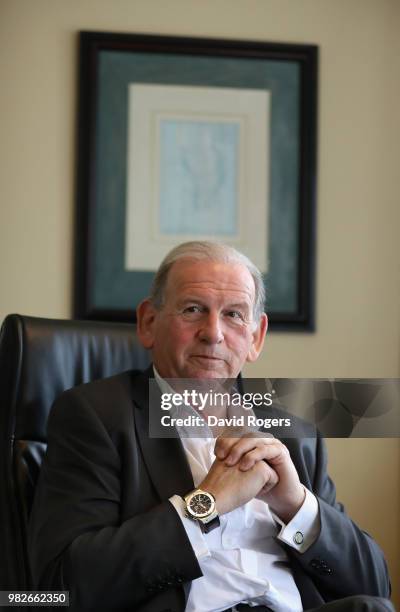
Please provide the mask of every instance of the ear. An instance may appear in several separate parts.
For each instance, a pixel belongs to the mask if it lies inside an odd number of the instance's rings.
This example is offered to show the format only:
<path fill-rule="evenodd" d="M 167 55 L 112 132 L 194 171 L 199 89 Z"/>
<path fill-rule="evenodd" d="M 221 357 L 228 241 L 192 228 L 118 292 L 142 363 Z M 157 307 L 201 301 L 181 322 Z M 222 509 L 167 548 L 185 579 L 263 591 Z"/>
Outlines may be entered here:
<path fill-rule="evenodd" d="M 257 326 L 257 327 L 253 333 L 253 340 L 247 356 L 246 361 L 250 362 L 254 362 L 258 357 L 263 347 L 266 333 L 268 326 L 268 321 L 267 314 L 263 313 Z"/>
<path fill-rule="evenodd" d="M 152 349 L 154 345 L 154 328 L 157 311 L 150 300 L 147 298 L 138 305 L 136 310 L 137 320 L 137 333 L 140 343 L 147 349 Z"/>

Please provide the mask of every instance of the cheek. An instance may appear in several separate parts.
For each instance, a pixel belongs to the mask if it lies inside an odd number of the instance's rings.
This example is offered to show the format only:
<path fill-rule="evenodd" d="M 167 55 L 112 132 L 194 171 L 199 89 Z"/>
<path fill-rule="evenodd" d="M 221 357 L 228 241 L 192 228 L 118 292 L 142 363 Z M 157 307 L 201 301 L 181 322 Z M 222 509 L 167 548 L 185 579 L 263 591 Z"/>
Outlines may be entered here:
<path fill-rule="evenodd" d="M 193 334 L 187 328 L 181 327 L 172 331 L 171 339 L 173 339 L 173 346 L 175 346 L 179 352 L 183 352 L 187 346 L 187 349 L 191 347 L 193 340 Z"/>
<path fill-rule="evenodd" d="M 246 357 L 252 345 L 252 335 L 247 328 L 239 330 L 231 337 L 227 343 L 229 347 L 238 357 L 242 358 Z"/>
<path fill-rule="evenodd" d="M 172 321 L 164 326 L 163 333 L 158 336 L 162 338 L 162 345 L 164 352 L 170 353 L 172 352 L 176 354 L 183 352 L 185 348 L 190 346 L 193 340 L 193 332 L 186 326 Z"/>

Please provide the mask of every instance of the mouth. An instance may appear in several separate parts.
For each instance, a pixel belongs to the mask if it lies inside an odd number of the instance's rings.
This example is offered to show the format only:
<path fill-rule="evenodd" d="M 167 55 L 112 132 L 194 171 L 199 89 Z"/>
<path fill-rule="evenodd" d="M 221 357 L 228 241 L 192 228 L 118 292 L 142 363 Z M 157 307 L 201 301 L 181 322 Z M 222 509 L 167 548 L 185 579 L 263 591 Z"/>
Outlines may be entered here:
<path fill-rule="evenodd" d="M 225 378 L 228 370 L 229 370 L 228 362 L 222 357 L 200 354 L 196 354 L 189 357 L 193 370 L 192 377 L 197 378 L 204 378 L 208 380 L 215 378 Z"/>
<path fill-rule="evenodd" d="M 194 364 L 197 363 L 197 365 L 205 369 L 205 370 L 212 371 L 216 369 L 220 369 L 225 364 L 225 360 L 223 358 L 214 356 L 199 354 L 190 356 Z"/>
<path fill-rule="evenodd" d="M 221 361 L 225 361 L 220 357 L 205 355 L 193 355 L 192 357 L 196 359 L 198 359 L 208 361 L 216 361 L 214 362 Z"/>

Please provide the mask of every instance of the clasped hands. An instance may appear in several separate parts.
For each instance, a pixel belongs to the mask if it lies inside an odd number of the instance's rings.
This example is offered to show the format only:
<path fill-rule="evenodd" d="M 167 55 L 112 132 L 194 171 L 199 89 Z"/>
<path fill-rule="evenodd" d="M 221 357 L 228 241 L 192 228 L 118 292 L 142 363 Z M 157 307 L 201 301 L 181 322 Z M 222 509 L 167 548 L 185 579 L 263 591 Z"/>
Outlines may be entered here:
<path fill-rule="evenodd" d="M 287 448 L 282 442 L 272 437 L 263 437 L 262 432 L 245 433 L 242 437 L 230 438 L 223 435 L 218 437 L 215 446 L 215 452 L 216 458 L 207 475 L 199 487 L 213 494 L 216 500 L 217 509 L 220 515 L 227 513 L 244 504 L 256 497 L 268 503 L 269 507 L 283 522 L 288 523 L 299 510 L 305 500 L 305 491 L 299 479 L 298 475 Z"/>

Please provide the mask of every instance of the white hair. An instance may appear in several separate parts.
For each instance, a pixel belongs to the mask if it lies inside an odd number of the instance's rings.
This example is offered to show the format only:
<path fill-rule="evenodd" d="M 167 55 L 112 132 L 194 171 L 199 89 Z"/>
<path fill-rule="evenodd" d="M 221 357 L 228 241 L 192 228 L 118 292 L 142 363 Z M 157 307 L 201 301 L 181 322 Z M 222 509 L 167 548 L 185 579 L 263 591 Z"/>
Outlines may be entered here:
<path fill-rule="evenodd" d="M 151 290 L 150 298 L 153 304 L 157 309 L 163 306 L 165 298 L 165 290 L 170 269 L 175 262 L 182 259 L 205 260 L 224 263 L 235 264 L 239 264 L 247 268 L 253 279 L 255 287 L 255 297 L 253 307 L 253 316 L 255 321 L 259 322 L 261 316 L 264 311 L 265 293 L 265 289 L 262 274 L 249 258 L 232 247 L 228 245 L 216 242 L 206 241 L 189 241 L 181 244 L 171 250 L 166 256 L 160 265 L 154 278 Z"/>

